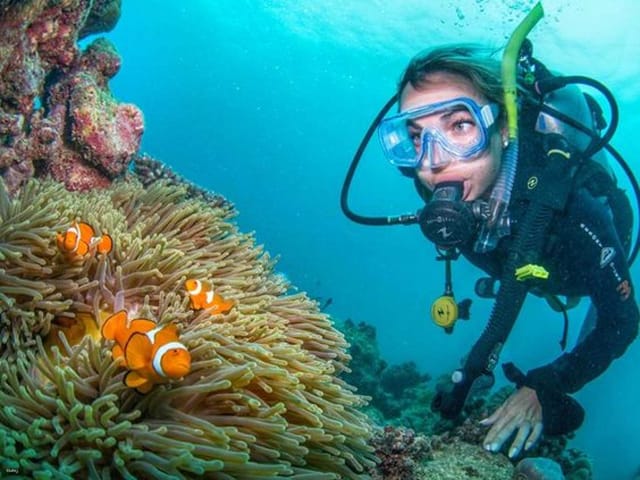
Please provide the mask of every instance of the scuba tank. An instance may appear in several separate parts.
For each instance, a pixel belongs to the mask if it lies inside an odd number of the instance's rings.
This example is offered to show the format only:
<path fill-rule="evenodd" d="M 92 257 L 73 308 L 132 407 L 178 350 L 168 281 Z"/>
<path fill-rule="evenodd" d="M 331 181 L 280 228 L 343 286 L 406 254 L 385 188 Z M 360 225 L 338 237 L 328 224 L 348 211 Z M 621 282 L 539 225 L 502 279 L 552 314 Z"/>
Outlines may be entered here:
<path fill-rule="evenodd" d="M 601 107 L 592 96 L 584 92 L 574 83 L 569 83 L 564 86 L 547 92 L 540 98 L 539 113 L 534 124 L 535 131 L 542 134 L 556 133 L 561 135 L 575 148 L 581 152 L 585 152 L 592 143 L 595 135 L 602 136 L 602 131 L 608 126 Z M 549 81 L 553 78 L 562 78 L 553 74 L 539 61 L 533 57 L 533 45 L 529 39 L 525 39 L 521 47 L 518 63 L 518 75 L 521 83 L 538 97 L 540 95 L 535 89 L 536 82 Z M 591 159 L 601 166 L 615 183 L 616 179 L 610 164 L 611 156 L 605 148 L 591 154 Z"/>

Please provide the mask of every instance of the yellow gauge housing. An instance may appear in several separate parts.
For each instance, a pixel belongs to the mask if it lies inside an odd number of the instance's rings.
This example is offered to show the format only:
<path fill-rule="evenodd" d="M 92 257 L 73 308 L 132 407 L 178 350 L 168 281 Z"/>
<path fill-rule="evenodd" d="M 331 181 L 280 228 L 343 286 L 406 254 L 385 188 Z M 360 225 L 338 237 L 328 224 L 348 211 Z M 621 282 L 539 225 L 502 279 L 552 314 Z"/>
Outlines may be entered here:
<path fill-rule="evenodd" d="M 456 302 L 452 296 L 444 295 L 434 301 L 431 307 L 431 316 L 434 323 L 443 328 L 449 328 L 453 326 L 458 317 L 458 307 Z"/>

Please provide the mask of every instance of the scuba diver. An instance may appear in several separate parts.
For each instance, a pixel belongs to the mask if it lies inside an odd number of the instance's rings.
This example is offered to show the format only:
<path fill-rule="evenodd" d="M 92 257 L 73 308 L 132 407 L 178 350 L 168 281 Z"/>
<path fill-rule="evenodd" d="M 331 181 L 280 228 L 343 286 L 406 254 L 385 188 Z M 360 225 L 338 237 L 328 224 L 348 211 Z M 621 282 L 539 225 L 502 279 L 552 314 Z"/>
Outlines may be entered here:
<path fill-rule="evenodd" d="M 476 283 L 476 294 L 496 299 L 488 323 L 466 358 L 463 366 L 452 374 L 450 382 L 435 395 L 431 408 L 447 419 L 458 417 L 474 384 L 490 379 L 526 296 L 530 293 L 545 297 L 553 307 L 564 314 L 576 298 L 589 297 L 591 305 L 577 345 L 548 364 L 524 373 L 511 362 L 502 365 L 506 378 L 517 386 L 515 392 L 481 424 L 489 427 L 482 446 L 495 453 L 513 436 L 507 455 L 512 458 L 533 446 L 543 433 L 550 435 L 566 434 L 580 427 L 585 411 L 571 395 L 605 371 L 613 360 L 621 356 L 637 335 L 640 317 L 628 268 L 637 252 L 638 242 L 628 260 L 633 219 L 629 201 L 606 166 L 606 152 L 612 152 L 629 174 L 628 167 L 608 143 L 618 122 L 615 100 L 601 83 L 585 77 L 557 77 L 532 56 L 532 44 L 524 37 L 542 15 L 539 4 L 518 28 L 505 49 L 502 63 L 480 46 L 461 44 L 440 46 L 417 55 L 408 63 L 394 95 L 375 119 L 356 154 L 342 192 L 342 208 L 350 219 L 367 225 L 418 224 L 446 264 L 445 295 L 431 308 L 434 321 L 451 333 L 455 319 L 466 315 L 470 301 L 455 303 L 452 290 L 450 262 L 461 255 L 489 275 Z M 412 181 L 425 204 L 417 213 L 390 217 L 367 217 L 355 214 L 347 205 L 348 188 L 363 151 L 376 130 L 386 159 Z M 607 124 L 597 102 L 576 86 L 581 83 L 597 88 L 609 101 L 612 113 L 608 130 L 600 136 Z M 384 116 L 397 103 L 398 113 Z M 637 195 L 637 182 L 630 176 Z"/>

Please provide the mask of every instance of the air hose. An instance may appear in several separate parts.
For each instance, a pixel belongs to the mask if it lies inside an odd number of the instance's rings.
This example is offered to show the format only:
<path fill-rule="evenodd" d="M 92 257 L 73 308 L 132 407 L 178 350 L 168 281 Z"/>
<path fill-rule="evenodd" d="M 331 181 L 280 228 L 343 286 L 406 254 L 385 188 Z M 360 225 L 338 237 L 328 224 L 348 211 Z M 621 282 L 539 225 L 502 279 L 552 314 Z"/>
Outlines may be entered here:
<path fill-rule="evenodd" d="M 539 1 L 513 32 L 505 48 L 502 63 L 502 77 L 504 101 L 507 118 L 509 143 L 503 155 L 500 171 L 489 200 L 489 217 L 482 229 L 475 247 L 477 252 L 486 252 L 494 249 L 502 233 L 499 232 L 500 219 L 505 215 L 510 199 L 518 163 L 518 117 L 517 94 L 517 65 L 520 48 L 527 35 L 544 14 L 542 6 Z"/>
<path fill-rule="evenodd" d="M 458 415 L 475 380 L 484 374 L 490 374 L 497 362 L 500 351 L 513 326 L 528 292 L 528 285 L 516 279 L 515 272 L 525 261 L 525 254 L 540 252 L 545 238 L 545 233 L 553 215 L 553 207 L 539 202 L 532 202 L 523 219 L 514 240 L 514 247 L 506 263 L 497 297 L 487 325 L 481 336 L 472 349 L 462 370 L 455 371 L 452 377 L 453 387 L 450 392 L 438 394 L 431 405 L 445 417 L 452 418 Z M 502 77 L 509 134 L 509 144 L 503 156 L 500 172 L 490 198 L 490 216 L 480 233 L 475 249 L 481 252 L 493 249 L 499 239 L 498 227 L 509 203 L 518 161 L 517 61 L 520 48 L 528 33 L 543 16 L 542 6 L 539 1 L 513 32 L 503 54 L 502 69 Z M 567 161 L 556 164 L 566 165 Z"/>
<path fill-rule="evenodd" d="M 501 276 L 500 287 L 487 325 L 468 356 L 464 368 L 455 372 L 452 378 L 454 385 L 450 392 L 436 397 L 432 406 L 448 419 L 458 415 L 475 380 L 482 375 L 490 374 L 497 363 L 500 351 L 511 331 L 529 290 L 529 284 L 516 278 L 515 271 L 523 265 L 536 262 L 546 240 L 547 229 L 555 212 L 553 203 L 533 200 L 529 206 L 514 236 L 514 243 Z M 540 179 L 551 182 L 566 178 L 572 174 L 561 169 L 570 169 L 571 165 L 566 158 L 570 149 L 565 139 L 559 135 L 549 135 L 545 138 L 548 161 L 548 169 Z"/>
<path fill-rule="evenodd" d="M 519 229 L 520 234 L 515 239 L 514 254 L 509 257 L 497 297 L 487 327 L 471 351 L 465 368 L 471 369 L 473 378 L 492 369 L 495 364 L 499 350 L 509 334 L 526 296 L 527 286 L 515 279 L 514 270 L 522 265 L 524 258 L 519 258 L 521 252 L 540 252 L 544 239 L 543 235 L 554 211 L 535 202 L 527 212 Z M 542 5 L 538 2 L 513 32 L 503 53 L 502 74 L 505 107 L 507 115 L 509 142 L 502 161 L 501 170 L 491 195 L 490 201 L 491 215 L 487 230 L 493 230 L 495 224 L 503 214 L 509 204 L 518 162 L 518 141 L 517 62 L 521 46 L 527 35 L 544 14 Z"/>

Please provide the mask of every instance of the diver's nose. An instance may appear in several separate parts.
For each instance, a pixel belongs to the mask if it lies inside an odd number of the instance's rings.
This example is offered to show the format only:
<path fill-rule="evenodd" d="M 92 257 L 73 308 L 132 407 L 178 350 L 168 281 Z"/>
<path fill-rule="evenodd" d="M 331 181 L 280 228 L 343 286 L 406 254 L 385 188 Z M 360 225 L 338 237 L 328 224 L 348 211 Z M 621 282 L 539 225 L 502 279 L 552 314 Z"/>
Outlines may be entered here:
<path fill-rule="evenodd" d="M 442 149 L 438 147 L 438 143 L 432 138 L 426 138 L 423 144 L 423 153 L 422 164 L 428 168 L 433 172 L 437 172 L 440 171 L 446 167 L 448 163 L 443 155 Z"/>

